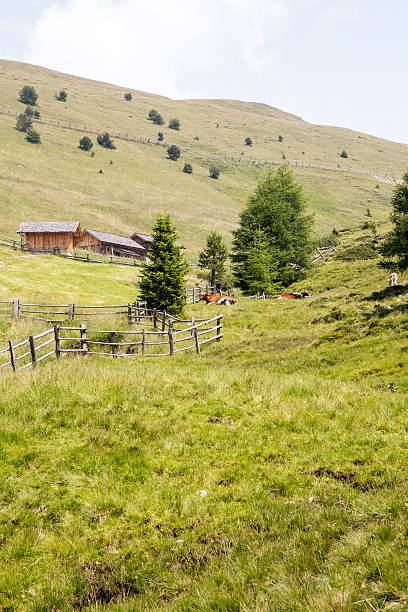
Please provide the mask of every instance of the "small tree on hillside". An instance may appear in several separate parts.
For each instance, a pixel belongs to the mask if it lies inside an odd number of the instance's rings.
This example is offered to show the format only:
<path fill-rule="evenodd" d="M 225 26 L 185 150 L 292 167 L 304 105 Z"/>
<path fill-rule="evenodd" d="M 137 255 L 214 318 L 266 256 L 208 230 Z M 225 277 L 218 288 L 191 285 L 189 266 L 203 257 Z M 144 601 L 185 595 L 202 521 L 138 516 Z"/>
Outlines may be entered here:
<path fill-rule="evenodd" d="M 181 153 L 180 148 L 176 145 L 170 145 L 167 150 L 168 158 L 174 161 L 177 161 L 180 157 Z"/>
<path fill-rule="evenodd" d="M 220 170 L 219 168 L 215 166 L 211 166 L 209 169 L 209 174 L 210 178 L 217 179 L 218 179 L 220 174 Z"/>
<path fill-rule="evenodd" d="M 107 132 L 103 134 L 99 134 L 97 137 L 97 141 L 99 145 L 105 148 L 110 149 L 116 149 L 116 146 L 110 136 Z"/>
<path fill-rule="evenodd" d="M 40 113 L 39 111 L 34 109 L 30 106 L 27 106 L 24 111 L 24 114 L 29 117 L 31 118 L 40 119 Z"/>
<path fill-rule="evenodd" d="M 283 136 L 281 135 L 278 136 L 278 141 L 281 142 L 283 142 Z"/>
<path fill-rule="evenodd" d="M 198 266 L 202 269 L 208 270 L 208 280 L 213 288 L 215 286 L 220 289 L 226 276 L 226 269 L 225 264 L 228 258 L 228 249 L 220 234 L 214 231 L 208 235 L 205 249 L 199 254 Z"/>
<path fill-rule="evenodd" d="M 393 208 L 390 218 L 393 224 L 393 230 L 387 235 L 383 244 L 379 249 L 383 257 L 380 266 L 391 271 L 396 271 L 404 272 L 408 267 L 408 170 L 403 176 L 401 182 L 395 187 L 391 201 Z"/>
<path fill-rule="evenodd" d="M 159 215 L 152 230 L 153 240 L 149 256 L 151 263 L 146 263 L 142 269 L 140 285 L 140 299 L 147 302 L 147 308 L 154 308 L 177 315 L 182 313 L 186 304 L 185 287 L 185 277 L 188 271 L 188 265 L 179 247 L 175 245 L 177 235 L 169 215 Z"/>
<path fill-rule="evenodd" d="M 249 292 L 252 286 L 248 281 L 247 267 L 253 260 L 253 249 L 261 231 L 262 244 L 267 256 L 265 260 L 271 271 L 271 283 L 276 286 L 287 286 L 293 282 L 304 277 L 305 271 L 310 265 L 311 254 L 313 250 L 313 243 L 311 233 L 313 217 L 305 212 L 308 200 L 304 193 L 303 188 L 295 183 L 293 172 L 284 163 L 276 171 L 271 170 L 261 179 L 254 193 L 250 196 L 248 204 L 240 216 L 240 226 L 234 233 L 233 259 L 235 276 L 241 288 Z"/>
<path fill-rule="evenodd" d="M 35 144 L 39 144 L 41 143 L 41 139 L 40 134 L 39 132 L 31 128 L 27 132 L 26 140 L 31 143 Z"/>
<path fill-rule="evenodd" d="M 169 128 L 175 130 L 179 130 L 180 128 L 180 123 L 179 119 L 175 118 L 174 118 L 170 120 L 168 126 Z"/>
<path fill-rule="evenodd" d="M 250 137 L 246 137 L 245 140 L 245 144 L 248 146 L 252 146 L 253 142 L 251 138 Z"/>
<path fill-rule="evenodd" d="M 59 94 L 56 94 L 56 98 L 58 101 L 65 102 L 67 101 L 67 93 L 64 89 L 60 91 Z"/>
<path fill-rule="evenodd" d="M 191 164 L 186 162 L 183 168 L 183 172 L 186 173 L 191 174 L 193 173 L 193 169 Z"/>
<path fill-rule="evenodd" d="M 164 124 L 164 120 L 157 110 L 153 109 L 149 112 L 148 118 L 156 125 L 162 125 Z"/>
<path fill-rule="evenodd" d="M 34 87 L 26 85 L 20 90 L 19 95 L 19 101 L 23 103 L 24 104 L 34 106 L 36 105 L 38 99 L 38 95 Z"/>
<path fill-rule="evenodd" d="M 29 117 L 26 113 L 22 113 L 18 115 L 16 123 L 16 129 L 19 131 L 23 132 L 27 132 L 32 126 L 32 120 L 30 116 Z"/>
<path fill-rule="evenodd" d="M 124 97 L 126 101 L 131 101 L 132 99 L 132 93 L 128 92 L 124 94 Z"/>
<path fill-rule="evenodd" d="M 348 155 L 346 151 L 344 150 L 343 150 L 340 155 L 340 157 L 345 159 L 348 158 Z"/>
<path fill-rule="evenodd" d="M 272 253 L 268 247 L 268 243 L 260 228 L 255 236 L 253 245 L 249 248 L 247 261 L 245 266 L 242 271 L 242 277 L 249 293 L 269 294 L 277 292 L 281 286 L 273 280 L 276 273 L 276 261 Z"/>
<path fill-rule="evenodd" d="M 161 142 L 164 140 L 164 136 L 163 132 L 160 132 L 159 130 L 158 135 L 158 141 Z"/>
<path fill-rule="evenodd" d="M 87 136 L 84 136 L 79 142 L 79 148 L 85 151 L 90 151 L 93 147 L 93 143 L 91 139 Z"/>

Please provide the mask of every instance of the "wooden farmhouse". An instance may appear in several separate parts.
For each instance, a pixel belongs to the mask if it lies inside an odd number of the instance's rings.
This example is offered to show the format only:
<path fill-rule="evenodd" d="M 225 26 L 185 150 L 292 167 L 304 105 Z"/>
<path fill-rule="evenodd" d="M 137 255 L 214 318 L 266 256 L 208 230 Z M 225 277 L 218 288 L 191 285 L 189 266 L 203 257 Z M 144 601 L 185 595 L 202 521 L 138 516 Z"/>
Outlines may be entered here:
<path fill-rule="evenodd" d="M 28 251 L 37 252 L 56 252 L 60 251 L 69 254 L 74 255 L 74 250 L 81 238 L 81 232 L 80 223 L 76 221 L 68 222 L 22 222 L 17 232 L 21 237 L 25 236 L 25 246 Z"/>
<path fill-rule="evenodd" d="M 94 230 L 83 230 L 82 238 L 77 246 L 81 249 L 97 253 L 108 255 L 122 256 L 142 259 L 146 259 L 146 248 L 142 245 L 129 238 L 110 234 Z"/>

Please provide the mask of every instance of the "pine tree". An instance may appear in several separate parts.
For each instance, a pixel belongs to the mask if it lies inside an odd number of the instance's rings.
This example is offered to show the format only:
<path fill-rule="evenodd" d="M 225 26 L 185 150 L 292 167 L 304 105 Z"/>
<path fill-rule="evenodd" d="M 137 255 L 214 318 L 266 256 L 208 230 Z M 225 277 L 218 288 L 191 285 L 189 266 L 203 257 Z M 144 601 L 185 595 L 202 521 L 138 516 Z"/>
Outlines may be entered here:
<path fill-rule="evenodd" d="M 249 251 L 247 261 L 243 273 L 243 277 L 249 293 L 267 293 L 265 294 L 276 293 L 282 287 L 273 281 L 276 271 L 276 259 L 268 247 L 267 241 L 260 228 L 255 236 L 254 242 Z"/>
<path fill-rule="evenodd" d="M 408 170 L 402 178 L 401 183 L 396 186 L 393 193 L 392 201 L 393 209 L 390 218 L 394 226 L 392 231 L 387 235 L 383 244 L 379 250 L 384 258 L 380 263 L 380 266 L 388 270 L 392 271 L 396 270 L 402 272 L 408 268 Z"/>
<path fill-rule="evenodd" d="M 185 293 L 185 277 L 188 271 L 188 265 L 180 249 L 175 243 L 177 235 L 169 215 L 158 215 L 153 230 L 153 241 L 149 256 L 151 263 L 146 263 L 142 270 L 140 285 L 140 299 L 147 302 L 148 307 L 167 311 L 174 315 L 182 314 L 186 302 Z"/>
<path fill-rule="evenodd" d="M 207 239 L 206 248 L 199 254 L 198 266 L 209 271 L 208 279 L 212 287 L 216 287 L 220 290 L 226 275 L 226 269 L 225 264 L 228 258 L 228 249 L 220 234 L 214 231 L 208 235 Z"/>
<path fill-rule="evenodd" d="M 261 179 L 254 193 L 250 196 L 248 204 L 240 216 L 240 227 L 234 231 L 234 242 L 232 258 L 234 265 L 234 273 L 241 288 L 245 291 L 250 291 L 246 268 L 251 255 L 253 258 L 253 248 L 258 232 L 262 231 L 263 246 L 268 256 L 267 260 L 272 272 L 271 283 L 276 286 L 288 286 L 293 282 L 304 277 L 305 269 L 309 267 L 313 246 L 311 232 L 313 216 L 306 214 L 307 199 L 302 187 L 296 184 L 292 172 L 287 165 L 283 164 L 276 171 L 272 170 Z"/>

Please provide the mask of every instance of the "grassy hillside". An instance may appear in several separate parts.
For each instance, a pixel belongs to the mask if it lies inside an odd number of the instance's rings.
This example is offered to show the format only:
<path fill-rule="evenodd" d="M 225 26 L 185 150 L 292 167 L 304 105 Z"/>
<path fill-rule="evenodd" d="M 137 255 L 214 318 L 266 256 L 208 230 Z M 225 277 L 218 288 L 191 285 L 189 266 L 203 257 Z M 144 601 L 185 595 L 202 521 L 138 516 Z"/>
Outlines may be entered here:
<path fill-rule="evenodd" d="M 408 604 L 406 573 L 408 543 L 406 409 L 408 400 L 406 296 L 408 289 L 404 282 L 392 290 L 374 260 L 343 261 L 349 246 L 370 241 L 370 233 L 343 233 L 340 257 L 317 266 L 311 276 L 295 289 L 309 289 L 311 300 L 288 302 L 239 300 L 235 306 L 225 310 L 225 336 L 221 343 L 204 349 L 201 357 L 182 353 L 172 359 L 113 360 L 69 358 L 42 364 L 34 371 L 0 378 L 0 608 L 10 610 L 209 610 L 303 611 L 389 609 L 404 610 Z M 65 296 L 78 285 L 78 298 L 91 295 L 79 272 L 84 264 L 55 259 L 58 275 L 68 263 L 72 271 Z M 125 269 L 103 267 L 115 276 L 118 295 L 125 298 L 131 277 L 118 281 Z M 21 323 L 1 322 L 2 347 L 8 337 L 19 337 Z M 197 316 L 214 311 L 211 306 L 195 305 L 190 311 Z M 3 274 L 2 283 L 13 292 L 12 281 Z M 51 283 L 45 300 L 57 297 Z M 106 301 L 110 298 L 111 284 L 105 283 Z M 50 258 L 37 258 L 43 270 Z M 13 266 L 24 265 L 16 253 Z"/>
<path fill-rule="evenodd" d="M 85 227 L 128 234 L 135 230 L 148 231 L 157 212 L 170 211 L 178 226 L 183 243 L 188 247 L 191 259 L 195 258 L 208 230 L 217 229 L 229 240 L 239 212 L 263 171 L 259 168 L 223 160 L 220 180 L 209 179 L 207 167 L 215 161 L 204 154 L 188 152 L 177 163 L 167 160 L 165 149 L 117 140 L 117 151 L 107 151 L 95 145 L 95 158 L 77 148 L 81 132 L 41 125 L 42 145 L 31 145 L 14 129 L 15 119 L 0 114 L 0 233 L 13 234 L 22 219 L 79 219 Z M 294 116 L 265 105 L 233 101 L 211 100 L 178 101 L 135 91 L 131 102 L 125 101 L 123 88 L 57 73 L 46 69 L 8 61 L 0 61 L 0 107 L 22 112 L 23 106 L 17 99 L 19 89 L 26 84 L 33 84 L 39 93 L 38 108 L 44 118 L 128 133 L 156 139 L 158 130 L 164 131 L 166 141 L 199 148 L 205 152 L 220 152 L 244 158 L 281 160 L 284 154 L 288 161 L 323 165 L 399 175 L 405 170 L 408 147 L 343 129 L 311 125 Z M 316 228 L 319 233 L 327 232 L 335 225 L 339 227 L 354 225 L 363 219 L 367 205 L 378 220 L 387 218 L 391 186 L 380 182 L 376 190 L 376 178 L 344 172 L 325 171 L 307 168 L 294 171 L 311 197 L 310 207 L 316 211 Z M 146 119 L 150 108 L 156 108 L 166 120 L 166 127 L 155 126 Z M 182 124 L 179 132 L 167 128 L 167 120 L 177 116 Z M 68 91 L 68 101 L 64 103 L 56 101 L 54 94 L 63 88 Z M 186 160 L 194 166 L 194 175 L 183 174 L 182 167 Z M 243 145 L 246 136 L 253 138 L 254 146 Z M 350 157 L 344 160 L 338 156 L 344 148 Z M 283 143 L 278 142 L 278 135 L 283 135 Z"/>

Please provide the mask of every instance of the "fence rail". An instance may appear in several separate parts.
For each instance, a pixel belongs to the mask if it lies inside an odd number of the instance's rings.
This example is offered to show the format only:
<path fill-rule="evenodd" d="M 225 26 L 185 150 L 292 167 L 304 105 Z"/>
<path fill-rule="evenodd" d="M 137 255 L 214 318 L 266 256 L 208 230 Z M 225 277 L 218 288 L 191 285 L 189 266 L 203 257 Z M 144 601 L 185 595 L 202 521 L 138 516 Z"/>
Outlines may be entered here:
<path fill-rule="evenodd" d="M 222 321 L 223 315 L 219 314 L 210 319 L 200 320 L 190 319 L 188 327 L 176 329 L 175 325 L 185 322 L 167 314 L 167 329 L 166 325 L 166 313 L 156 311 L 156 315 L 162 320 L 163 330 L 91 330 L 84 325 L 76 326 L 63 326 L 57 325 L 35 336 L 30 336 L 22 342 L 16 343 L 9 339 L 7 348 L 0 350 L 0 374 L 6 368 L 10 368 L 15 372 L 31 367 L 36 367 L 38 363 L 53 356 L 59 358 L 64 354 L 73 354 L 85 356 L 94 355 L 121 358 L 141 356 L 148 357 L 171 356 L 183 351 L 194 350 L 197 354 L 201 354 L 201 347 L 209 342 L 221 340 L 223 325 Z"/>
<path fill-rule="evenodd" d="M 110 135 L 118 139 L 143 144 L 167 148 L 172 143 L 161 142 L 140 136 L 114 131 L 109 128 L 96 128 L 89 126 L 82 126 L 67 122 L 43 118 L 33 118 L 34 122 L 76 131 L 97 134 L 108 131 Z M 293 162 L 286 160 L 287 164 L 293 167 L 314 169 L 332 172 L 343 172 L 370 176 L 383 183 L 393 184 L 400 180 L 393 175 L 381 174 L 377 172 L 348 167 L 339 167 L 321 166 L 317 164 L 309 164 L 298 161 Z M 179 147 L 183 151 L 189 151 L 197 154 L 231 161 L 241 165 L 256 166 L 276 166 L 281 164 L 283 160 L 265 160 L 244 158 L 241 156 L 233 156 L 218 152 L 205 150 L 184 145 Z M 10 109 L 0 108 L 0 114 L 17 117 L 19 113 Z"/>

